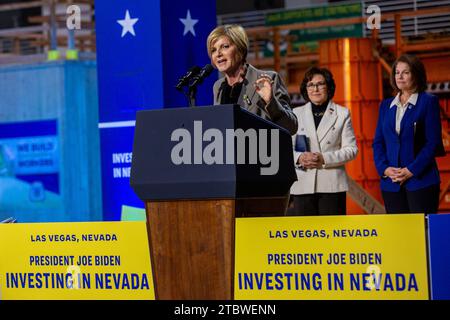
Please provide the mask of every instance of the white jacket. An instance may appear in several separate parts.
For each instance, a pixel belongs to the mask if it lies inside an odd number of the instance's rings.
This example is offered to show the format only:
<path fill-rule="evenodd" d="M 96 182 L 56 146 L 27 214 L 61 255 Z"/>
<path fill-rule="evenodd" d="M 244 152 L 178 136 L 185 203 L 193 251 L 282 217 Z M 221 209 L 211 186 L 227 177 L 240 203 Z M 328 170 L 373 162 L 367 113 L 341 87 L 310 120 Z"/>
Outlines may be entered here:
<path fill-rule="evenodd" d="M 312 110 L 312 104 L 308 103 L 302 107 L 298 107 L 293 110 L 298 120 L 298 129 L 297 134 L 302 135 L 306 135 L 309 141 L 310 151 L 322 153 L 324 160 L 324 166 L 320 169 L 307 169 L 303 170 L 296 165 L 296 171 L 298 180 L 291 186 L 291 194 L 296 195 L 302 194 L 343 192 L 348 190 L 347 176 L 345 170 L 345 163 L 355 158 L 357 154 L 358 150 L 349 110 L 330 101 L 318 127 L 316 131 Z M 296 135 L 293 136 L 294 156 L 295 165 L 301 153 L 295 151 L 295 143 Z"/>

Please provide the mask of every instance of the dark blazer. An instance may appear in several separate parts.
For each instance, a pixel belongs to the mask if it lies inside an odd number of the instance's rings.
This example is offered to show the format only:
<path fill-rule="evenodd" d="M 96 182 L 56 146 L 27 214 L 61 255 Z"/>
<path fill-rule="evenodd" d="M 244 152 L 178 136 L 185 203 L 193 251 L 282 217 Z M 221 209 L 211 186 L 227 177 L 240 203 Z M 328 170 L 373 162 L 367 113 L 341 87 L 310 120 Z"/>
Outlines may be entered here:
<path fill-rule="evenodd" d="M 420 92 L 415 106 L 410 104 L 403 117 L 401 123 L 399 136 L 395 131 L 396 117 L 396 106 L 389 107 L 394 98 L 389 98 L 382 101 L 380 106 L 379 115 L 373 146 L 374 159 L 377 171 L 381 177 L 381 187 L 382 191 L 396 192 L 400 190 L 400 184 L 392 182 L 390 178 L 384 176 L 384 172 L 387 167 L 407 167 L 414 176 L 405 182 L 406 190 L 413 191 L 440 183 L 439 173 L 435 158 L 439 145 L 442 144 L 442 138 L 439 103 L 437 97 L 428 93 Z M 419 134 L 417 128 L 422 128 L 420 134 L 424 134 L 425 137 L 420 150 L 417 150 L 417 141 L 415 135 Z"/>
<path fill-rule="evenodd" d="M 269 120 L 286 129 L 293 135 L 297 132 L 298 122 L 291 108 L 289 95 L 283 82 L 278 73 L 271 71 L 263 71 L 255 68 L 249 64 L 247 66 L 247 71 L 239 98 L 238 103 L 241 107 L 264 118 Z M 259 77 L 263 73 L 270 75 L 274 82 L 272 87 L 273 91 L 273 95 L 272 99 L 267 106 L 263 100 L 256 91 L 254 84 Z M 213 88 L 214 98 L 214 105 L 220 104 L 225 78 L 223 77 L 216 81 Z"/>

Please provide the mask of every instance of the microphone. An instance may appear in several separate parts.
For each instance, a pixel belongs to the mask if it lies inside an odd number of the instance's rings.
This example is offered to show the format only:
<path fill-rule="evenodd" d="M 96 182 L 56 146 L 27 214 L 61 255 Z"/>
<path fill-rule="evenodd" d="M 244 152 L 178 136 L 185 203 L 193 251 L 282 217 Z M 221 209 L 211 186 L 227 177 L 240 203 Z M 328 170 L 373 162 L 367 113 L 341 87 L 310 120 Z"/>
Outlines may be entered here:
<path fill-rule="evenodd" d="M 185 86 L 189 84 L 189 80 L 191 80 L 191 78 L 195 76 L 201 71 L 200 67 L 196 66 L 192 66 L 185 75 L 179 79 L 178 84 L 175 86 L 177 90 L 181 91 L 183 86 Z"/>
<path fill-rule="evenodd" d="M 191 89 L 198 85 L 202 83 L 204 79 L 210 75 L 214 68 L 213 68 L 211 64 L 207 64 L 202 68 L 198 74 L 193 77 L 193 80 L 189 87 Z"/>

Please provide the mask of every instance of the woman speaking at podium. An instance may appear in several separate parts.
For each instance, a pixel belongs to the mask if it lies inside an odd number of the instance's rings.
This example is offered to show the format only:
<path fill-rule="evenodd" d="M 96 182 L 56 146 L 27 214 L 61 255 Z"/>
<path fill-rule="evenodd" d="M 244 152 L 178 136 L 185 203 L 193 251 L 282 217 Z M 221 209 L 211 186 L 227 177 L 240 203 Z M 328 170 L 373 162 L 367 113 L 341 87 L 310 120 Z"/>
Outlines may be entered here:
<path fill-rule="evenodd" d="M 245 31 L 240 25 L 225 25 L 216 27 L 209 35 L 207 39 L 207 50 L 213 66 L 219 71 L 224 74 L 224 77 L 216 81 L 213 88 L 214 98 L 214 104 L 237 104 L 247 110 L 273 122 L 289 131 L 291 135 L 295 134 L 297 130 L 297 119 L 292 110 L 290 104 L 290 99 L 286 88 L 278 73 L 271 71 L 261 71 L 246 62 L 247 55 L 249 47 L 249 41 Z"/>

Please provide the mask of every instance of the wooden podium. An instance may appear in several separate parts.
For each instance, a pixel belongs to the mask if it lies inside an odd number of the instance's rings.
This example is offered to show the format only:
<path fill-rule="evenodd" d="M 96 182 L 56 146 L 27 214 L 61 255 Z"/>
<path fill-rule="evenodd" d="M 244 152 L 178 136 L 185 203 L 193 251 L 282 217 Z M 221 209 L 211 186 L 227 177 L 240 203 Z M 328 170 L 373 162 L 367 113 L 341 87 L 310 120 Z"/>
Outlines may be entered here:
<path fill-rule="evenodd" d="M 156 299 L 190 300 L 199 299 L 231 300 L 234 296 L 234 248 L 235 217 L 275 216 L 284 215 L 287 207 L 290 187 L 296 178 L 293 161 L 291 137 L 287 131 L 235 105 L 141 111 L 137 113 L 131 174 L 131 186 L 139 197 L 145 202 L 150 252 Z M 256 164 L 248 152 L 255 152 L 254 144 L 257 139 L 258 153 L 262 142 L 271 146 L 271 133 L 278 131 L 277 147 L 269 147 L 265 155 L 272 155 L 271 165 L 265 160 L 263 165 L 258 154 Z M 278 157 L 278 171 L 262 175 L 262 169 L 274 164 Z M 241 138 L 227 139 L 232 131 Z M 246 154 L 245 161 L 240 158 L 243 147 Z M 211 160 L 211 155 L 216 160 L 211 164 Z M 185 147 L 181 153 L 180 145 Z M 266 138 L 261 132 L 268 133 Z M 186 160 L 180 164 L 180 158 Z M 222 146 L 222 162 L 220 155 Z M 210 151 L 215 146 L 215 152 Z"/>

